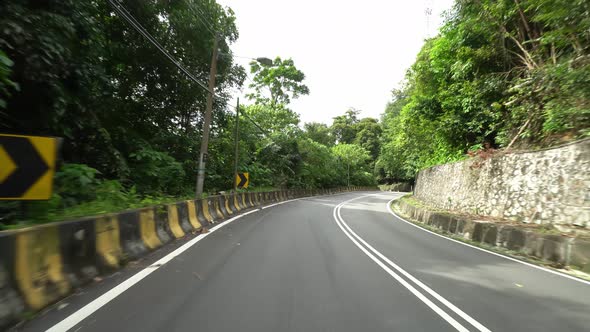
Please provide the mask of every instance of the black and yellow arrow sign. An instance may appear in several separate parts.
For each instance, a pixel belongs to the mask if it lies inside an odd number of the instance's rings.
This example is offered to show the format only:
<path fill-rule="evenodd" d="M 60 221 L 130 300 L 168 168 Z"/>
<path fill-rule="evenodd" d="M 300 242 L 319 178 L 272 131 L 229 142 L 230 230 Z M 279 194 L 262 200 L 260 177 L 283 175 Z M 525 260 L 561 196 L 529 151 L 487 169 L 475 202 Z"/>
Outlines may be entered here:
<path fill-rule="evenodd" d="M 57 145 L 57 139 L 45 137 L 12 135 L 0 134 L 0 200 L 40 200 L 49 199 L 51 196 L 55 168 Z"/>
<path fill-rule="evenodd" d="M 248 187 L 249 183 L 249 173 L 238 173 L 236 177 L 236 181 L 237 185 L 238 188 L 242 188 L 244 189 Z"/>

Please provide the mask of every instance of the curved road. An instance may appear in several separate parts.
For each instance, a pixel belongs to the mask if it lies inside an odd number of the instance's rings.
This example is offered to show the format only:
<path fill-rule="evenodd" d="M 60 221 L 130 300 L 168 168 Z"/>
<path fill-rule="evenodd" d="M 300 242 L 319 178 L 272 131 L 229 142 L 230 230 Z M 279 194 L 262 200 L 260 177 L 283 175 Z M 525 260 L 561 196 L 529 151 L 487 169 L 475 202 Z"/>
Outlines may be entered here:
<path fill-rule="evenodd" d="M 300 199 L 262 209 L 215 227 L 206 236 L 200 235 L 147 258 L 148 262 L 140 266 L 131 267 L 84 290 L 18 329 L 28 331 L 139 331 L 517 331 L 580 331 L 590 329 L 590 284 L 505 258 L 440 237 L 399 219 L 388 211 L 387 202 L 401 194 L 364 192 Z"/>

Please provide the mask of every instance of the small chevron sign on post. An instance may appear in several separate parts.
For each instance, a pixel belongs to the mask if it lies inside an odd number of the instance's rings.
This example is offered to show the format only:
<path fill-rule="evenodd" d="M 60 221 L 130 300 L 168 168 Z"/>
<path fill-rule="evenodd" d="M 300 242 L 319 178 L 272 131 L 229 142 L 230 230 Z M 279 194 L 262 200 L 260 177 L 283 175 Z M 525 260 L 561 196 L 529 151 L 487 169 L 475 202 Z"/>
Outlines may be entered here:
<path fill-rule="evenodd" d="M 237 173 L 235 181 L 236 181 L 238 189 L 239 188 L 245 189 L 248 187 L 249 183 L 249 173 L 245 172 L 247 173 Z"/>
<path fill-rule="evenodd" d="M 0 134 L 0 200 L 48 200 L 51 196 L 54 176 L 58 142 L 57 138 Z"/>

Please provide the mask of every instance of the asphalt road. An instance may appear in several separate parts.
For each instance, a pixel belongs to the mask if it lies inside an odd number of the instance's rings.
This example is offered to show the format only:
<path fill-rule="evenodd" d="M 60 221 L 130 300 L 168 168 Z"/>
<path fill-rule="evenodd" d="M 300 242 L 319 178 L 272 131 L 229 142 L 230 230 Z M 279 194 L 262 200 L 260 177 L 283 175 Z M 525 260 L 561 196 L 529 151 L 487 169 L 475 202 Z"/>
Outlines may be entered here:
<path fill-rule="evenodd" d="M 399 219 L 388 211 L 387 202 L 400 194 L 365 192 L 301 199 L 258 210 L 215 229 L 210 233 L 180 242 L 161 251 L 142 265 L 129 268 L 76 294 L 18 329 L 28 331 L 61 331 L 68 327 L 74 331 L 406 331 L 582 331 L 590 329 L 590 284 L 536 268 L 454 242 L 425 231 Z"/>

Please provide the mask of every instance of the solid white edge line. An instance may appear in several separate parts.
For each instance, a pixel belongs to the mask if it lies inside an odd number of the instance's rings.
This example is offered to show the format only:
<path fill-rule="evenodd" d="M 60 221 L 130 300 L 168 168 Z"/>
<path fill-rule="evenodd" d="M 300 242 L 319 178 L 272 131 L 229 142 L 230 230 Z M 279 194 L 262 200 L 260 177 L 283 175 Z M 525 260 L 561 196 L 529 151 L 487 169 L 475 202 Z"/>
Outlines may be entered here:
<path fill-rule="evenodd" d="M 589 285 L 590 285 L 590 281 L 588 281 L 572 276 L 566 274 L 558 271 L 553 270 L 527 262 L 508 256 L 472 245 L 434 232 L 406 220 L 392 211 L 391 207 L 391 203 L 395 200 L 400 198 L 404 196 L 400 196 L 392 199 L 387 203 L 387 209 L 389 213 L 396 217 L 400 220 L 412 226 L 437 236 L 453 242 L 458 243 L 471 248 L 513 261 L 537 269 L 547 272 L 569 279 Z"/>
<path fill-rule="evenodd" d="M 420 292 L 414 287 L 397 274 L 357 242 L 355 238 L 353 238 L 341 224 L 337 216 L 336 211 L 343 203 L 334 208 L 333 213 L 334 220 L 346 236 L 362 251 L 385 271 L 425 304 L 448 323 L 458 331 L 465 332 L 470 332 L 466 328 L 457 321 Z"/>
<path fill-rule="evenodd" d="M 350 200 L 342 203 L 337 209 L 337 215 L 342 223 L 351 234 L 370 250 L 375 254 L 400 273 L 413 282 L 448 308 L 473 326 L 480 331 L 485 332 L 491 332 L 490 330 L 456 306 L 436 292 L 399 266 L 369 244 L 356 233 L 350 227 L 344 220 L 340 212 L 345 205 L 352 200 Z"/>
<path fill-rule="evenodd" d="M 208 233 L 201 234 L 142 270 L 111 289 L 75 312 L 50 328 L 45 332 L 60 332 L 67 331 L 75 326 L 92 314 L 111 301 L 131 287 L 158 269 L 162 266 L 217 230 L 233 221 L 260 210 L 255 209 L 233 217 L 211 228 Z M 297 198 L 266 206 L 261 208 L 266 208 L 298 200 Z"/>

